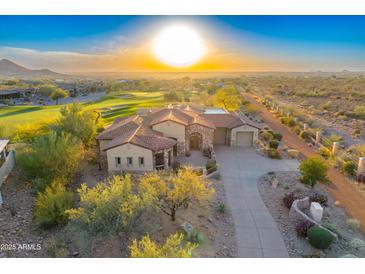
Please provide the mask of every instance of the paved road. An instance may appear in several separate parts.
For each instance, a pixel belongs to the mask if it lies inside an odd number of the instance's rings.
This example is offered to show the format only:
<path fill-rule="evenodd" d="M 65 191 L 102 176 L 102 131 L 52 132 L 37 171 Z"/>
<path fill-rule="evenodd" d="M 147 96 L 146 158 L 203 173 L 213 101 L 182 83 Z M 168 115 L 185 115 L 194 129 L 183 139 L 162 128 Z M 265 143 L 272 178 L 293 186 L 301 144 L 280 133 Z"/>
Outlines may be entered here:
<path fill-rule="evenodd" d="M 329 168 L 327 176 L 332 183 L 326 188 L 335 200 L 339 201 L 348 215 L 360 221 L 362 230 L 365 232 L 365 199 L 343 174 L 334 168 Z M 315 155 L 315 151 L 296 135 L 285 126 L 280 123 L 280 121 L 261 104 L 251 97 L 248 97 L 251 103 L 255 105 L 259 108 L 262 117 L 266 124 L 271 127 L 275 131 L 281 133 L 283 136 L 283 141 L 289 146 L 301 152 L 306 157 L 310 157 Z"/>
<path fill-rule="evenodd" d="M 264 157 L 260 155 L 253 149 L 247 149 L 235 147 L 221 146 L 217 146 L 215 150 L 220 171 L 223 180 L 227 198 L 232 214 L 235 226 L 237 244 L 239 257 L 288 257 L 288 253 L 280 233 L 275 222 L 263 202 L 257 188 L 257 180 L 264 174 L 270 171 L 288 171 L 297 170 L 298 165 L 298 161 L 294 160 L 275 160 Z"/>

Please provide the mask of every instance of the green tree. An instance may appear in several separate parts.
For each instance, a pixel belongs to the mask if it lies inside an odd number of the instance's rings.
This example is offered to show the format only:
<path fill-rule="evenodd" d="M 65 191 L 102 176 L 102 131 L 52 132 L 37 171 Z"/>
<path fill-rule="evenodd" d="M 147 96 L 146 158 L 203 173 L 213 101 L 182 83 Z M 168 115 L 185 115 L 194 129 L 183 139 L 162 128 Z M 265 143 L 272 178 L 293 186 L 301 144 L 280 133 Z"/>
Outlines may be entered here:
<path fill-rule="evenodd" d="M 104 182 L 101 182 L 92 188 L 88 188 L 86 184 L 83 184 L 78 190 L 80 197 L 80 208 L 71 209 L 67 211 L 70 219 L 73 220 L 80 225 L 91 234 L 109 234 L 116 235 L 122 232 L 129 232 L 136 224 L 143 211 L 146 207 L 146 203 L 144 201 L 138 194 L 134 193 L 132 186 L 133 186 L 130 175 L 126 175 L 125 177 L 115 176 Z"/>
<path fill-rule="evenodd" d="M 328 182 L 327 173 L 327 167 L 325 163 L 320 158 L 316 157 L 312 157 L 305 160 L 300 163 L 299 169 L 301 173 L 301 181 L 306 184 L 310 185 L 313 188 L 317 182 L 325 183 Z"/>
<path fill-rule="evenodd" d="M 73 193 L 66 190 L 64 183 L 61 179 L 57 179 L 50 184 L 50 185 L 46 187 L 44 191 L 37 194 L 35 205 L 35 222 L 37 226 L 44 228 L 48 228 L 56 225 L 63 224 L 67 219 L 67 215 L 65 212 L 66 210 L 71 208 L 72 206 Z"/>
<path fill-rule="evenodd" d="M 151 240 L 148 235 L 143 237 L 140 241 L 134 240 L 130 247 L 131 257 L 134 258 L 188 258 L 192 256 L 192 251 L 198 246 L 189 242 L 185 244 L 182 244 L 183 238 L 184 238 L 182 234 L 176 233 L 168 237 L 163 245 L 160 245 Z"/>
<path fill-rule="evenodd" d="M 217 90 L 217 91 L 214 96 L 214 99 L 216 106 L 223 107 L 228 110 L 231 111 L 237 110 L 240 108 L 242 100 L 242 96 L 241 96 L 236 88 L 232 85 L 227 85 Z"/>
<path fill-rule="evenodd" d="M 39 87 L 38 88 L 38 92 L 37 90 L 38 94 L 39 94 L 45 97 L 50 97 L 52 93 L 58 89 L 56 86 L 52 85 L 43 85 Z"/>
<path fill-rule="evenodd" d="M 63 131 L 69 133 L 78 138 L 82 141 L 84 145 L 88 146 L 92 143 L 97 132 L 99 114 L 95 112 L 91 111 L 86 111 L 82 109 L 81 105 L 77 103 L 72 103 L 74 104 L 63 106 L 60 111 L 61 116 L 56 123 L 56 130 Z"/>
<path fill-rule="evenodd" d="M 69 96 L 67 92 L 65 90 L 58 88 L 53 91 L 52 92 L 49 97 L 53 100 L 57 100 L 56 101 L 57 106 L 58 104 L 59 99 L 65 98 Z"/>
<path fill-rule="evenodd" d="M 51 130 L 47 135 L 35 139 L 35 141 L 19 150 L 17 154 L 17 161 L 19 165 L 26 173 L 31 178 L 35 180 L 38 190 L 43 190 L 45 186 L 55 178 L 61 177 L 69 180 L 78 168 L 80 162 L 84 156 L 84 149 L 82 143 L 75 137 L 69 134 L 65 133 L 58 134 Z"/>
<path fill-rule="evenodd" d="M 160 173 L 149 173 L 140 178 L 139 189 L 143 196 L 163 212 L 171 217 L 172 222 L 176 220 L 176 212 L 183 207 L 187 208 L 192 201 L 201 202 L 208 200 L 214 192 L 209 183 L 204 177 L 197 175 L 191 167 L 186 167 L 179 170 L 178 174 L 172 173 L 167 177 Z"/>

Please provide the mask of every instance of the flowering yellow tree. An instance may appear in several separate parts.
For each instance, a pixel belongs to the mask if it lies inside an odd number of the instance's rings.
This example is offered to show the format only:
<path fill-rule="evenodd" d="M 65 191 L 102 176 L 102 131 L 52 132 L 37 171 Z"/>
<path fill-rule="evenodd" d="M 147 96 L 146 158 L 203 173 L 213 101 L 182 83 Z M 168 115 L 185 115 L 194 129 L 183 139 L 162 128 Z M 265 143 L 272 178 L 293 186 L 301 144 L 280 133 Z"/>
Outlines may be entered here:
<path fill-rule="evenodd" d="M 183 238 L 184 238 L 182 234 L 176 233 L 168 237 L 163 245 L 159 245 L 150 239 L 148 235 L 143 237 L 140 241 L 134 240 L 130 247 L 131 257 L 134 258 L 188 258 L 192 256 L 192 251 L 198 246 L 189 242 L 182 245 Z"/>
<path fill-rule="evenodd" d="M 104 182 L 101 182 L 92 188 L 88 188 L 86 184 L 82 185 L 78 192 L 80 196 L 80 207 L 75 209 L 71 209 L 67 211 L 69 218 L 80 224 L 91 233 L 116 234 L 130 230 L 135 224 L 145 207 L 145 203 L 138 194 L 134 193 L 130 175 L 126 175 L 125 177 L 115 176 Z"/>
<path fill-rule="evenodd" d="M 200 203 L 209 199 L 214 192 L 209 183 L 204 177 L 195 173 L 191 167 L 184 167 L 176 174 L 172 173 L 169 175 L 165 175 L 161 173 L 150 173 L 140 178 L 139 188 L 145 200 L 152 203 L 166 214 L 170 216 L 172 221 L 175 221 L 177 210 L 183 207 L 187 208 L 191 202 L 195 201 Z"/>

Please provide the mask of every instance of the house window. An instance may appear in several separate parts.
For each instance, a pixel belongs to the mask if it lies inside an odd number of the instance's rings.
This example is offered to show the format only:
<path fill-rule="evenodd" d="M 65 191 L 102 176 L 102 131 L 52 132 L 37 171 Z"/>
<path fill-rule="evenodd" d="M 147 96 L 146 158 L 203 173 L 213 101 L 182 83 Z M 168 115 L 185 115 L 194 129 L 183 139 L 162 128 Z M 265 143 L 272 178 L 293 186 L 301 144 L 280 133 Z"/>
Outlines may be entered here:
<path fill-rule="evenodd" d="M 144 167 L 144 157 L 139 157 L 139 165 L 140 167 Z"/>
<path fill-rule="evenodd" d="M 133 165 L 133 158 L 131 157 L 127 157 L 127 165 L 128 167 L 132 167 Z"/>
<path fill-rule="evenodd" d="M 121 158 L 119 157 L 115 157 L 115 161 L 116 167 L 120 167 L 121 165 Z"/>

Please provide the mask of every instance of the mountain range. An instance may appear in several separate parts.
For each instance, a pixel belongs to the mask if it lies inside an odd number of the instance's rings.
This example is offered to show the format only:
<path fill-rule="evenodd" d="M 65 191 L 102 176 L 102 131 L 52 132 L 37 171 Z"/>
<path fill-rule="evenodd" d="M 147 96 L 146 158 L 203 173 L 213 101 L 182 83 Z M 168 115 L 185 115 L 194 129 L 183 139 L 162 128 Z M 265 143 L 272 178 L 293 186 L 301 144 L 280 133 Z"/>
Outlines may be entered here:
<path fill-rule="evenodd" d="M 17 64 L 7 59 L 1 59 L 0 62 L 0 76 L 7 77 L 31 78 L 50 78 L 65 77 L 66 75 L 55 72 L 48 69 L 30 69 Z"/>

